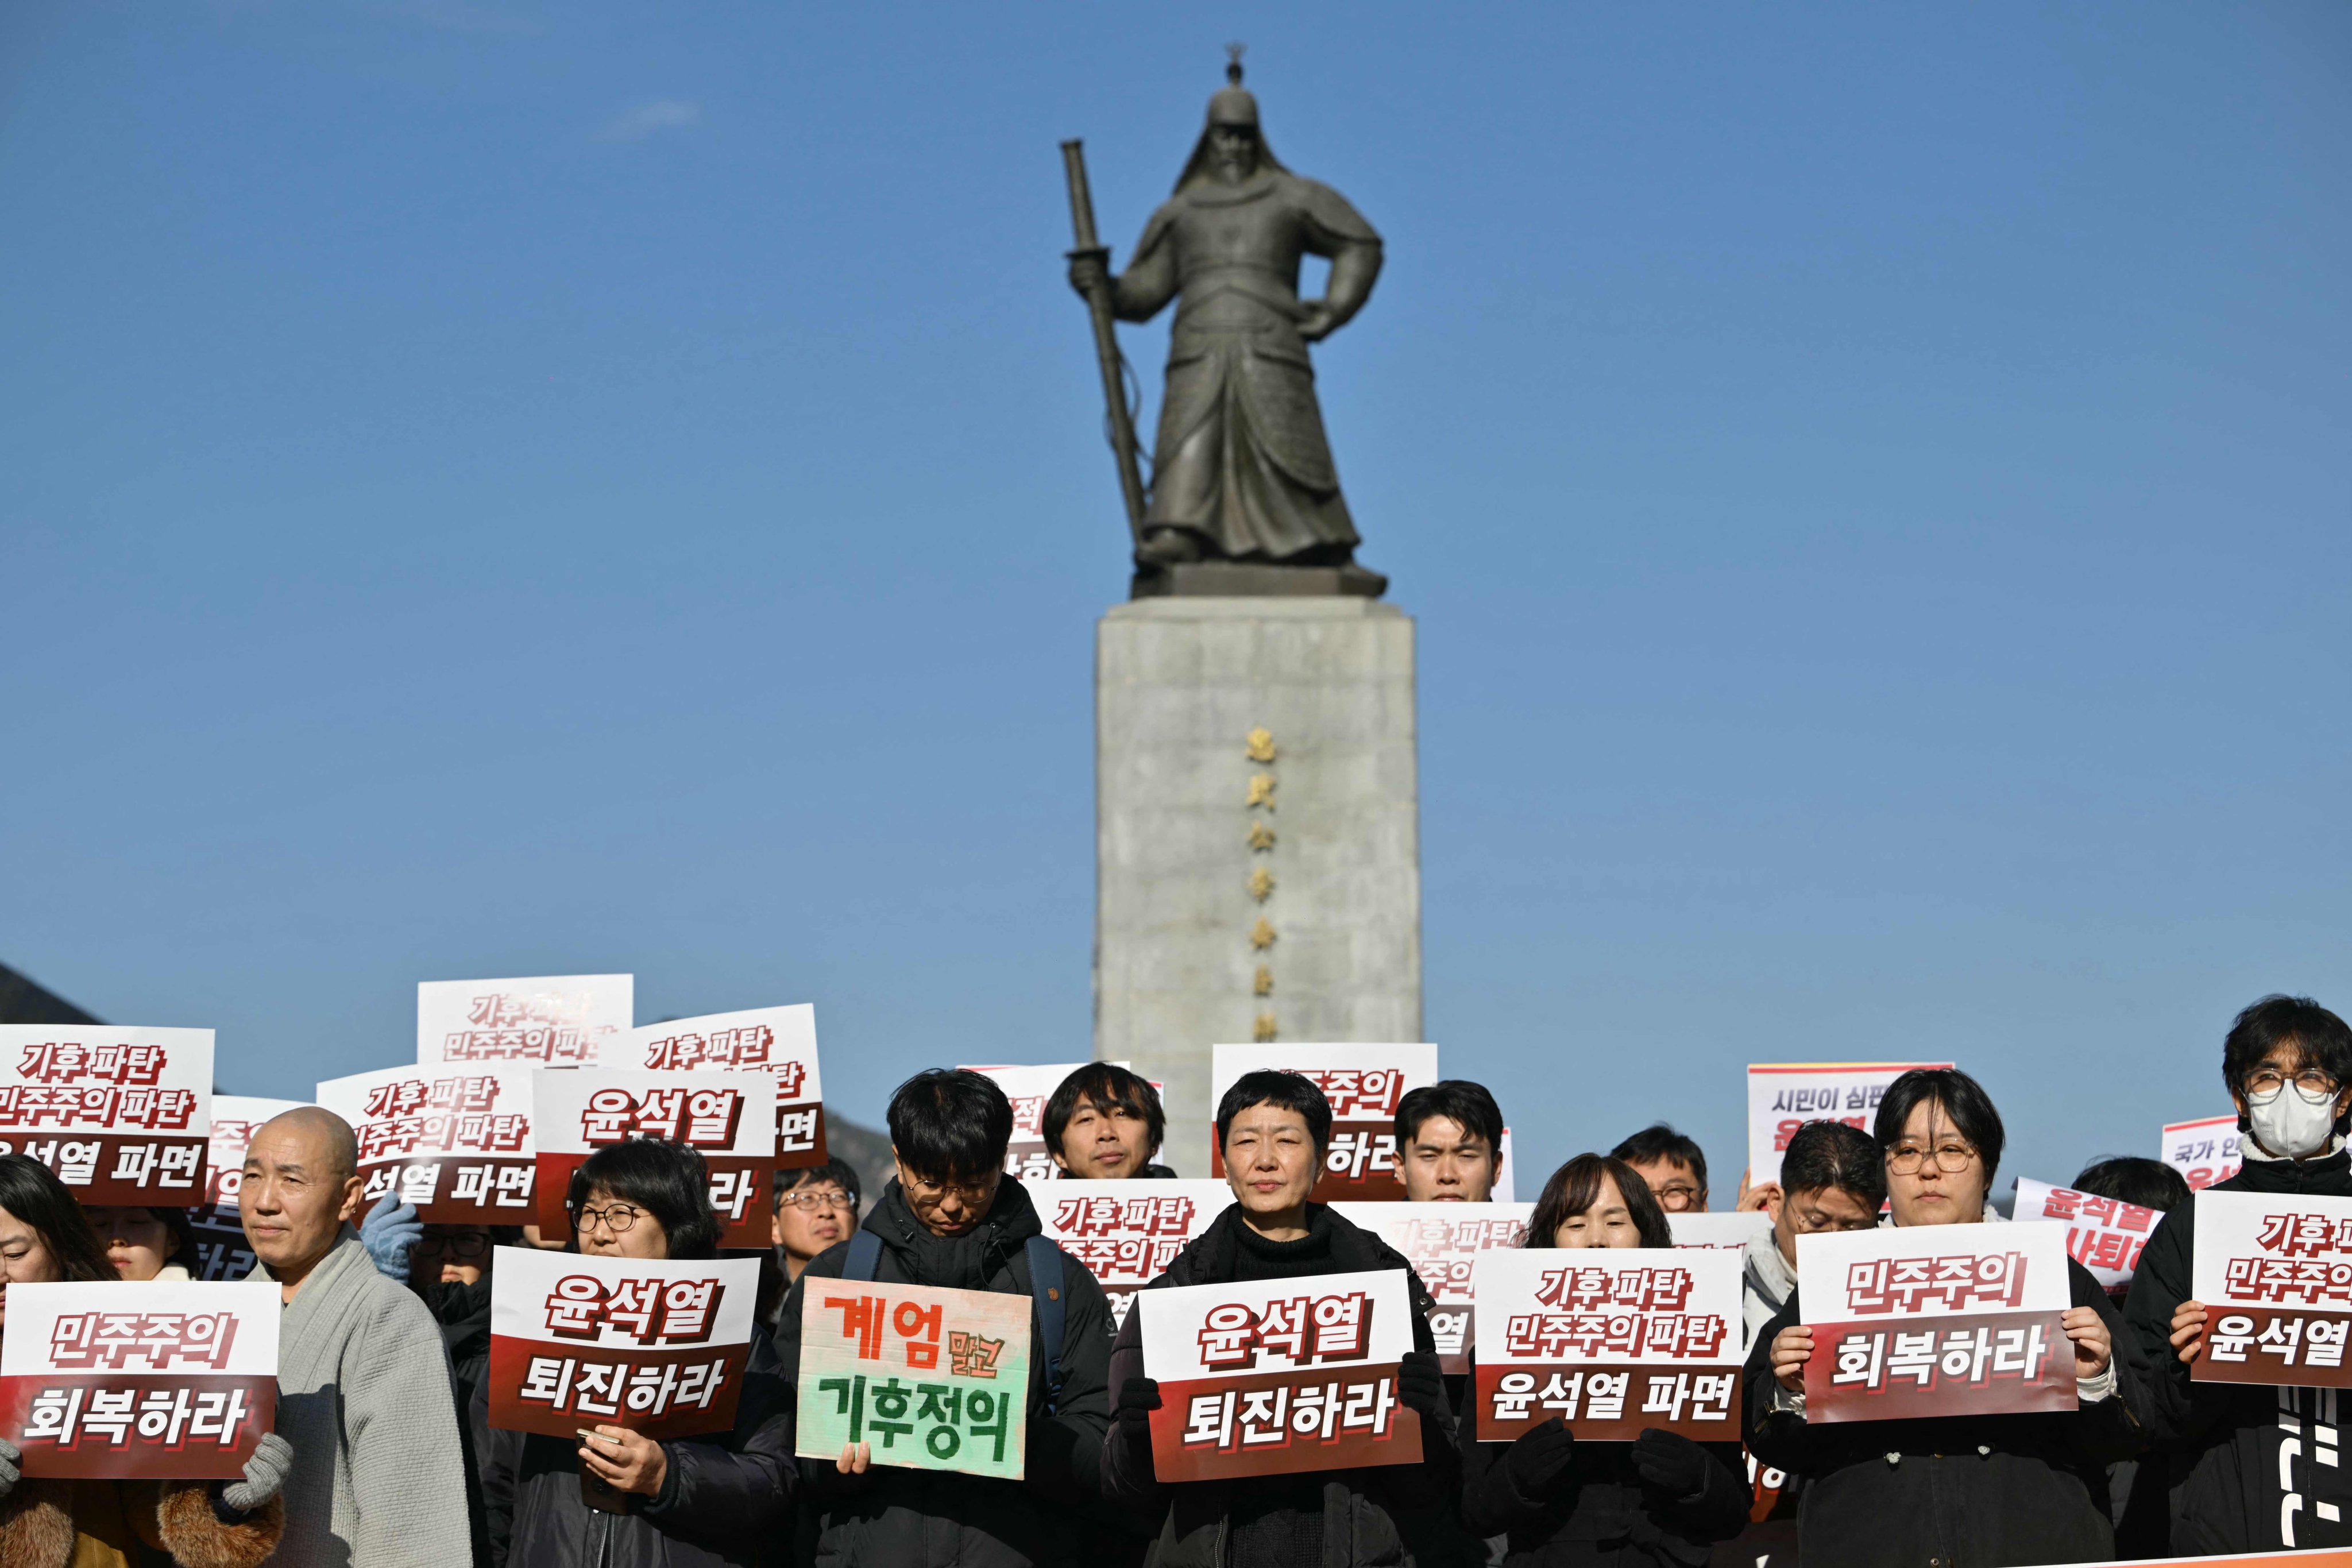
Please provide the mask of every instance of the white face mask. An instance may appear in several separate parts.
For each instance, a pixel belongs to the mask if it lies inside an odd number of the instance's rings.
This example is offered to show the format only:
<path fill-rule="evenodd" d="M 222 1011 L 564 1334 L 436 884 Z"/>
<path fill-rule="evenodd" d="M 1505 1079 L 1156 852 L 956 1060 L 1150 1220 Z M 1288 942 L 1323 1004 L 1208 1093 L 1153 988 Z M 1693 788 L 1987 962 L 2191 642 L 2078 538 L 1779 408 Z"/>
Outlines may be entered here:
<path fill-rule="evenodd" d="M 2313 1100 L 2297 1085 L 2286 1084 L 2273 1091 L 2267 1098 L 2248 1094 L 2249 1116 L 2253 1134 L 2264 1151 L 2278 1158 L 2296 1161 L 2325 1151 L 2330 1142 L 2336 1118 L 2334 1095 L 2324 1095 Z"/>

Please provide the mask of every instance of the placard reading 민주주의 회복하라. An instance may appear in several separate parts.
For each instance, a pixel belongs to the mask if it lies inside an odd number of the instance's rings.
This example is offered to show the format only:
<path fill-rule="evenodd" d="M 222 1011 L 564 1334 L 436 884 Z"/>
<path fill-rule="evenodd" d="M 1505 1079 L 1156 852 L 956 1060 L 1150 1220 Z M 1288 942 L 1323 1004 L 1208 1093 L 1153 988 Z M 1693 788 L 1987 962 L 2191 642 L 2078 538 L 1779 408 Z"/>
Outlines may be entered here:
<path fill-rule="evenodd" d="M 1375 1233 L 1406 1258 L 1435 1301 L 1430 1321 L 1443 1373 L 1456 1376 L 1467 1371 L 1474 1333 L 1473 1260 L 1490 1248 L 1520 1247 L 1533 1204 L 1446 1202 L 1414 1204 L 1371 1202 L 1335 1204 L 1334 1211 L 1363 1229 Z"/>
<path fill-rule="evenodd" d="M 1030 1193 L 1046 1236 L 1092 1272 L 1108 1298 L 1115 1327 L 1123 1326 L 1134 1295 L 1166 1268 L 1182 1248 L 1204 1232 L 1234 1199 L 1225 1183 L 1201 1180 L 1058 1180 L 1036 1184 Z"/>
<path fill-rule="evenodd" d="M 363 1209 L 389 1192 L 415 1205 L 425 1223 L 528 1224 L 534 1213 L 533 1068 L 510 1063 L 401 1067 L 352 1075 L 317 1084 L 317 1103 L 352 1124 L 365 1186 Z"/>
<path fill-rule="evenodd" d="M 1145 1373 L 1159 1383 L 1163 1405 L 1150 1415 L 1155 1476 L 1161 1483 L 1418 1462 L 1423 1458 L 1420 1416 L 1402 1405 L 1398 1386 L 1399 1363 L 1413 1347 L 1411 1303 L 1404 1271 L 1389 1269 L 1233 1284 L 1153 1289 L 1138 1294 Z"/>
<path fill-rule="evenodd" d="M 303 1102 L 256 1097 L 220 1095 L 213 1096 L 205 1203 L 189 1212 L 192 1238 L 197 1259 L 191 1272 L 199 1280 L 242 1280 L 257 1261 L 243 1231 L 238 1204 L 244 1160 L 254 1131 L 276 1116 L 301 1107 Z"/>
<path fill-rule="evenodd" d="M 660 1071 L 762 1071 L 776 1079 L 777 1127 L 774 1165 L 782 1169 L 821 1165 L 827 1160 L 814 1005 L 802 1004 L 671 1020 L 630 1030 L 620 1045 L 606 1044 L 603 1066 Z"/>
<path fill-rule="evenodd" d="M 2191 1381 L 2332 1387 L 2352 1386 L 2346 1366 L 2347 1326 L 2352 1326 L 2352 1198 L 2206 1190 L 2197 1193 L 2190 1295 L 2206 1307 L 2207 1320 L 2201 1349 L 2190 1370 Z"/>
<path fill-rule="evenodd" d="M 499 1247 L 493 1262 L 488 1402 L 491 1426 L 569 1438 L 582 1427 L 614 1424 L 657 1439 L 725 1431 L 733 1426 L 752 1330 L 760 1268 L 757 1259 L 658 1260 Z"/>
<path fill-rule="evenodd" d="M 1813 1423 L 2074 1410 L 2077 1401 L 2074 1351 L 2060 1317 L 2072 1305 L 2063 1226 L 2047 1221 L 1880 1228 L 1863 1232 L 1806 1234 L 1796 1238 L 1802 1321 L 1813 1329 L 1813 1351 L 1804 1373 L 1807 1420 Z"/>
<path fill-rule="evenodd" d="M 2014 1218 L 2019 1221 L 2049 1221 L 2065 1225 L 2067 1252 L 2112 1293 L 2128 1286 L 2148 1237 L 2162 1217 L 2161 1212 L 2021 1177 L 2016 1183 Z"/>
<path fill-rule="evenodd" d="M 1481 1441 L 1507 1441 L 1557 1415 L 1582 1439 L 1631 1440 L 1645 1426 L 1665 1427 L 1702 1440 L 1738 1440 L 1741 1357 L 1741 1261 L 1736 1253 L 1717 1249 L 1540 1248 L 1483 1253 L 1474 1265 L 1476 1305 L 1475 1434 Z"/>
<path fill-rule="evenodd" d="M 867 1442 L 872 1463 L 1019 1480 L 1024 1473 L 1031 1341 L 1031 1299 L 1019 1295 L 820 1278 L 804 1275 L 795 1453 L 814 1459 L 837 1459 L 846 1444 Z"/>
<path fill-rule="evenodd" d="M 1395 1143 L 1394 1117 L 1405 1093 L 1437 1081 L 1437 1047 L 1431 1044 L 1301 1044 L 1286 1045 L 1215 1045 L 1213 1048 L 1211 1104 L 1217 1105 L 1233 1084 L 1248 1072 L 1261 1070 L 1293 1071 L 1315 1080 L 1329 1103 L 1334 1120 L 1322 1173 L 1311 1194 L 1314 1201 L 1367 1200 L 1401 1201 L 1405 1197 Z M 1211 1175 L 1221 1178 L 1226 1173 L 1213 1122 Z"/>
<path fill-rule="evenodd" d="M 419 983 L 416 1060 L 421 1064 L 598 1065 L 604 1045 L 632 1028 L 635 979 L 628 973 Z"/>
<path fill-rule="evenodd" d="M 0 1342 L 0 1428 L 17 1447 L 26 1476 L 124 1479 L 236 1479 L 274 1421 L 280 1309 L 278 1287 L 269 1282 L 150 1281 L 142 1283 L 20 1283 L 7 1287 L 7 1334 Z"/>
<path fill-rule="evenodd" d="M 207 1029 L 133 1027 L 94 1025 L 0 1026 L 0 1152 L 25 1154 L 47 1167 L 81 1204 L 97 1206 L 191 1206 L 203 1201 L 214 1059 L 214 1031 Z"/>
<path fill-rule="evenodd" d="M 679 1143 L 700 1152 L 709 1169 L 711 1203 L 722 1224 L 722 1248 L 759 1248 L 770 1246 L 776 1079 L 765 1072 L 656 1072 L 601 1068 L 541 1069 L 534 1077 L 533 1121 L 537 1151 L 538 1222 L 544 1235 L 569 1236 L 570 1219 L 564 1205 L 572 1174 L 594 1150 L 639 1138 Z"/>
<path fill-rule="evenodd" d="M 1790 1139 L 1806 1121 L 1834 1121 L 1869 1131 L 1886 1088 L 1906 1072 L 1920 1068 L 1948 1068 L 1952 1063 L 1875 1063 L 1765 1064 L 1748 1067 L 1749 1184 L 1778 1184 L 1781 1160 Z"/>

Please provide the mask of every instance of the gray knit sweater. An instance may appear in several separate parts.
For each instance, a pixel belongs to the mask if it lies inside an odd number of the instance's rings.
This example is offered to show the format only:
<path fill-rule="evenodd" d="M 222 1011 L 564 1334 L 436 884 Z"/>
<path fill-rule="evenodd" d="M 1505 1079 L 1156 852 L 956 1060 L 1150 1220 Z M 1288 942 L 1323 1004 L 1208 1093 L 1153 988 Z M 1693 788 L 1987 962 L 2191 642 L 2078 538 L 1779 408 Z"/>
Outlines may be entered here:
<path fill-rule="evenodd" d="M 466 1487 L 446 1349 L 433 1314 L 413 1293 L 379 1273 L 348 1226 L 335 1247 L 306 1279 L 281 1315 L 277 1429 L 293 1446 L 293 1468 L 285 1489 L 288 1528 L 272 1563 L 294 1568 L 460 1568 L 471 1560 Z M 256 1266 L 249 1279 L 273 1280 L 267 1266 Z"/>

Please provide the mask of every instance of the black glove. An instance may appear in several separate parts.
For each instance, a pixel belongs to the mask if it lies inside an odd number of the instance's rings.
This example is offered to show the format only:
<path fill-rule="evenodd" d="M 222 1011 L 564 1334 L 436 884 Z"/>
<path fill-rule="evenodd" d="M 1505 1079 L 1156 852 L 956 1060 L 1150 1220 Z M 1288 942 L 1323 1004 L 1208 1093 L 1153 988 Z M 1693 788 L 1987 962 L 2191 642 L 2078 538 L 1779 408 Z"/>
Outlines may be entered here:
<path fill-rule="evenodd" d="M 1162 1399 L 1157 1381 L 1147 1377 L 1137 1377 L 1125 1380 L 1118 1393 L 1114 1419 L 1125 1438 L 1147 1450 L 1150 1447 L 1150 1413 L 1162 1407 Z"/>
<path fill-rule="evenodd" d="M 1434 1353 L 1416 1351 L 1406 1352 L 1401 1360 L 1398 1382 L 1399 1397 L 1406 1407 L 1427 1418 L 1445 1420 L 1450 1426 L 1451 1413 L 1440 1363 Z"/>
<path fill-rule="evenodd" d="M 1520 1497 L 1531 1500 L 1541 1500 L 1573 1460 L 1575 1441 L 1561 1417 L 1556 1415 L 1522 1434 L 1506 1451 L 1505 1462 L 1512 1485 Z"/>
<path fill-rule="evenodd" d="M 1662 1428 L 1644 1428 L 1631 1446 L 1631 1456 L 1635 1468 L 1644 1481 L 1680 1503 L 1696 1500 L 1706 1489 L 1708 1466 L 1713 1462 L 1702 1447 L 1689 1437 Z"/>

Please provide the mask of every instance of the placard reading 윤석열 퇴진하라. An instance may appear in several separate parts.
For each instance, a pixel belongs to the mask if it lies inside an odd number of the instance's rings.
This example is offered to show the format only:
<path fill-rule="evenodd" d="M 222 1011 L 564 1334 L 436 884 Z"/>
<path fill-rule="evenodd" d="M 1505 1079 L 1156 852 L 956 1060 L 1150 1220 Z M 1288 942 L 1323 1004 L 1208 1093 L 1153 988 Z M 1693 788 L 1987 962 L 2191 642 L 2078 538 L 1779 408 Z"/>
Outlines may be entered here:
<path fill-rule="evenodd" d="M 203 1201 L 214 1058 L 212 1029 L 30 1025 L 0 1026 L 0 1152 L 24 1153 L 49 1168 L 82 1204 L 100 1206 L 164 1205 L 184 1208 Z"/>
<path fill-rule="evenodd" d="M 1476 1436 L 1483 1441 L 1507 1441 L 1557 1415 L 1581 1439 L 1631 1440 L 1645 1426 L 1663 1426 L 1702 1440 L 1738 1440 L 1741 1357 L 1741 1258 L 1735 1253 L 1714 1249 L 1540 1249 L 1483 1252 L 1475 1261 Z"/>
<path fill-rule="evenodd" d="M 18 1448 L 26 1476 L 121 1479 L 236 1479 L 274 1420 L 281 1302 L 272 1282 L 157 1281 L 128 1287 L 119 1283 L 18 1283 L 7 1289 L 7 1333 L 0 1344 L 0 1428 Z"/>
<path fill-rule="evenodd" d="M 585 1066 L 600 1063 L 604 1046 L 632 1028 L 634 979 L 627 973 L 432 982 L 418 984 L 417 1063 Z"/>
<path fill-rule="evenodd" d="M 448 1064 L 387 1068 L 322 1081 L 317 1087 L 317 1103 L 352 1125 L 368 1205 L 389 1192 L 415 1205 L 425 1223 L 527 1224 L 533 1220 L 534 1165 L 532 1068 L 513 1065 Z"/>
<path fill-rule="evenodd" d="M 1883 1228 L 1858 1232 L 1806 1234 L 1796 1238 L 1802 1321 L 1813 1329 L 1814 1348 L 1804 1374 L 1808 1422 L 1884 1420 L 1918 1416 L 2072 1411 L 2077 1399 L 2073 1347 L 2061 1319 L 2072 1301 L 2063 1226 L 2047 1221 Z"/>
<path fill-rule="evenodd" d="M 1885 1090 L 1900 1075 L 1916 1068 L 1947 1068 L 1949 1062 L 1913 1063 L 1753 1064 L 1748 1068 L 1749 1180 L 1751 1186 L 1779 1182 L 1781 1159 L 1792 1136 L 1806 1121 L 1832 1121 L 1869 1131 Z"/>
<path fill-rule="evenodd" d="M 1020 1295 L 809 1277 L 803 1299 L 795 1453 L 811 1458 L 835 1459 L 848 1443 L 866 1442 L 873 1464 L 961 1472 L 1017 1481 L 1024 1475 L 1031 1342 L 1031 1300 Z"/>
<path fill-rule="evenodd" d="M 2021 1177 L 2016 1183 L 2014 1219 L 2057 1222 L 2066 1226 L 2067 1252 L 2112 1293 L 2128 1286 L 2147 1239 L 2162 1216 L 2161 1212 Z"/>
<path fill-rule="evenodd" d="M 2352 1198 L 2204 1190 L 2197 1193 L 2190 1295 L 2206 1306 L 2207 1321 L 2201 1350 L 2189 1373 L 2193 1381 L 2334 1387 L 2352 1386 L 2345 1358 L 2347 1328 L 2352 1326 Z"/>
<path fill-rule="evenodd" d="M 1134 1295 L 1164 1270 L 1184 1247 L 1202 1234 L 1234 1200 L 1227 1184 L 1202 1180 L 1067 1180 L 1036 1184 L 1030 1191 L 1045 1233 L 1093 1274 L 1109 1300 L 1115 1327 L 1123 1325 Z"/>
<path fill-rule="evenodd" d="M 581 1427 L 615 1424 L 658 1439 L 731 1428 L 750 1348 L 761 1268 L 757 1259 L 659 1260 L 499 1247 L 493 1261 L 488 1386 L 489 1423 L 495 1428 L 569 1437 Z"/>
<path fill-rule="evenodd" d="M 775 1079 L 777 1128 L 774 1166 L 790 1169 L 823 1164 L 827 1158 L 814 1005 L 801 1004 L 670 1020 L 629 1031 L 621 1046 L 606 1046 L 604 1067 L 634 1067 L 651 1071 L 759 1071 Z"/>
<path fill-rule="evenodd" d="M 1448 1202 L 1416 1204 L 1372 1202 L 1335 1204 L 1334 1210 L 1361 1228 L 1374 1232 L 1407 1258 L 1436 1303 L 1430 1321 L 1443 1373 L 1454 1376 L 1466 1372 L 1474 1339 L 1473 1260 L 1480 1254 L 1493 1248 L 1519 1247 L 1534 1207 L 1533 1204 Z"/>
<path fill-rule="evenodd" d="M 1159 1383 L 1163 1405 L 1150 1414 L 1154 1475 L 1166 1482 L 1420 1462 L 1420 1416 L 1402 1404 L 1398 1384 L 1400 1361 L 1414 1345 L 1405 1273 L 1387 1269 L 1231 1284 L 1154 1289 L 1138 1295 L 1145 1373 Z"/>
<path fill-rule="evenodd" d="M 722 1248 L 757 1248 L 770 1245 L 776 1079 L 766 1072 L 655 1072 L 601 1068 L 542 1069 L 533 1076 L 533 1119 L 537 1153 L 538 1223 L 545 1235 L 568 1236 L 571 1224 L 564 1205 L 572 1174 L 594 1150 L 638 1138 L 681 1143 L 700 1152 L 709 1169 L 711 1202 L 723 1224 Z"/>
<path fill-rule="evenodd" d="M 1311 1195 L 1318 1203 L 1348 1200 L 1401 1201 L 1405 1197 L 1395 1142 L 1394 1117 L 1404 1093 L 1437 1081 L 1437 1047 L 1431 1044 L 1301 1044 L 1288 1045 L 1214 1045 L 1213 1050 L 1211 1104 L 1220 1103 L 1225 1091 L 1244 1074 L 1257 1070 L 1295 1071 L 1316 1081 L 1331 1107 L 1333 1121 L 1322 1173 Z M 1225 1169 L 1213 1124 L 1211 1174 L 1222 1179 Z"/>

